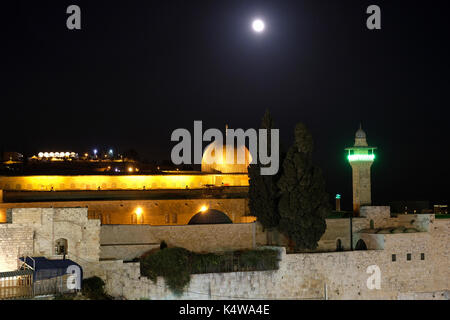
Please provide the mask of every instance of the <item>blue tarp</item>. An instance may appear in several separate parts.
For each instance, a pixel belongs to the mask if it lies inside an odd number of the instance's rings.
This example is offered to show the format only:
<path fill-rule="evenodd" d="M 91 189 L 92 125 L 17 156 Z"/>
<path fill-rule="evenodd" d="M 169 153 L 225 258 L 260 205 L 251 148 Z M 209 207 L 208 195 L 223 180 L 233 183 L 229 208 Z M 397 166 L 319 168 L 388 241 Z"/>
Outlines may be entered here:
<path fill-rule="evenodd" d="M 80 274 L 82 280 L 82 269 L 80 265 L 70 259 L 50 260 L 44 257 L 26 257 L 25 262 L 23 256 L 19 259 L 24 262 L 31 267 L 34 268 L 33 273 L 33 280 L 35 281 L 57 277 L 67 274 L 67 268 L 72 265 L 80 267 L 81 276 Z"/>

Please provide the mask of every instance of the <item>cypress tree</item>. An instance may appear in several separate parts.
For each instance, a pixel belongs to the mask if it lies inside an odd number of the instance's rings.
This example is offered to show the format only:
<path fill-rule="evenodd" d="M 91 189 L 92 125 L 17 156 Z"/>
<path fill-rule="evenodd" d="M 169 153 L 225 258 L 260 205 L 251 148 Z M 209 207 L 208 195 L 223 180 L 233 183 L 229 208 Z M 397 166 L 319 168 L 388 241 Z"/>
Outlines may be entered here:
<path fill-rule="evenodd" d="M 279 190 L 277 185 L 277 181 L 279 178 L 279 174 L 273 175 L 261 175 L 260 170 L 263 165 L 259 164 L 251 164 L 248 169 L 249 181 L 249 207 L 251 212 L 264 227 L 270 230 L 278 225 L 279 221 L 278 206 Z M 262 120 L 261 127 L 263 129 L 267 129 L 268 137 L 267 146 L 268 144 L 268 154 L 271 154 L 270 145 L 271 147 L 270 130 L 274 128 L 274 122 L 269 110 L 266 110 Z"/>
<path fill-rule="evenodd" d="M 288 151 L 283 163 L 281 176 L 278 182 L 278 187 L 280 188 L 281 196 L 278 205 L 278 209 L 280 218 L 278 229 L 291 240 L 294 245 L 295 249 L 315 249 L 326 228 L 326 223 L 325 219 L 330 209 L 327 193 L 325 191 L 325 183 L 321 170 L 316 166 L 312 162 L 313 140 L 311 135 L 303 123 L 297 123 L 295 130 L 295 138 L 294 143 Z"/>

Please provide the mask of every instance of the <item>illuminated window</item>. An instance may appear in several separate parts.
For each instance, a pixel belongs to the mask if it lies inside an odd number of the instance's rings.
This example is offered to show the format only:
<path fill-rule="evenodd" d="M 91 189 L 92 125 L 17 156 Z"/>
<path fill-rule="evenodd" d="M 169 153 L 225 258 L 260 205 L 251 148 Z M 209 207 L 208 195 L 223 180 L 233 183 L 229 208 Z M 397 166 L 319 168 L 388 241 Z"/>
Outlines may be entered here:
<path fill-rule="evenodd" d="M 165 214 L 165 223 L 168 224 L 170 223 L 170 218 L 169 214 Z"/>

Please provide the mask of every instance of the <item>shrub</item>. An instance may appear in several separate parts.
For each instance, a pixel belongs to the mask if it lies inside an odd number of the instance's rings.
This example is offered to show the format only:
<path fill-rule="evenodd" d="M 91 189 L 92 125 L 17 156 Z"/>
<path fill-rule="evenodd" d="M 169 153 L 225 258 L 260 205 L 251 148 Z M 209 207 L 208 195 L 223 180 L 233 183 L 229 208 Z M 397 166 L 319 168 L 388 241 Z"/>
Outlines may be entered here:
<path fill-rule="evenodd" d="M 262 250 L 246 250 L 241 253 L 240 258 L 240 267 L 250 270 L 274 270 L 278 268 L 278 252 L 274 250 L 268 249 L 264 249 Z"/>
<path fill-rule="evenodd" d="M 111 298 L 105 293 L 104 289 L 104 285 L 105 285 L 104 281 L 100 278 L 96 276 L 88 278 L 82 280 L 82 294 L 88 298 L 92 300 L 108 300 Z"/>
<path fill-rule="evenodd" d="M 176 294 L 181 294 L 185 285 L 189 283 L 190 279 L 189 267 L 188 265 L 190 252 L 183 248 L 168 248 L 147 256 L 141 260 L 141 274 L 151 279 L 155 282 L 158 276 L 163 276 L 169 288 Z"/>
<path fill-rule="evenodd" d="M 278 251 L 270 249 L 256 250 L 244 250 L 231 252 L 217 253 L 208 253 L 204 254 L 191 252 L 183 248 L 174 247 L 176 248 L 167 248 L 151 254 L 146 254 L 141 257 L 141 275 L 145 276 L 156 282 L 158 276 L 162 276 L 173 293 L 180 295 L 187 284 L 189 283 L 191 274 L 239 271 L 251 271 L 274 270 L 278 269 Z"/>

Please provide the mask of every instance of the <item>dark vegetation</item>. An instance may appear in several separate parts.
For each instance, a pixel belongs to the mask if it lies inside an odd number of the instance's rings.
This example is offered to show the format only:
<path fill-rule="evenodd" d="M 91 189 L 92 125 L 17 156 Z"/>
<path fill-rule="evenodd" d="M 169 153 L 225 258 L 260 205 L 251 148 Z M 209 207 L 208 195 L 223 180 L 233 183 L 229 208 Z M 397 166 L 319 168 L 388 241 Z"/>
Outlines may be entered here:
<path fill-rule="evenodd" d="M 173 248 L 167 248 L 148 254 L 142 256 L 140 261 L 141 271 L 141 275 L 145 276 L 156 282 L 157 277 L 160 276 L 164 278 L 168 286 L 175 294 L 180 295 L 189 282 L 191 274 L 212 273 L 242 271 L 255 271 L 274 270 L 278 269 L 278 251 L 270 249 L 252 250 L 244 250 L 219 253 L 195 253 L 183 248 L 175 247 Z"/>

